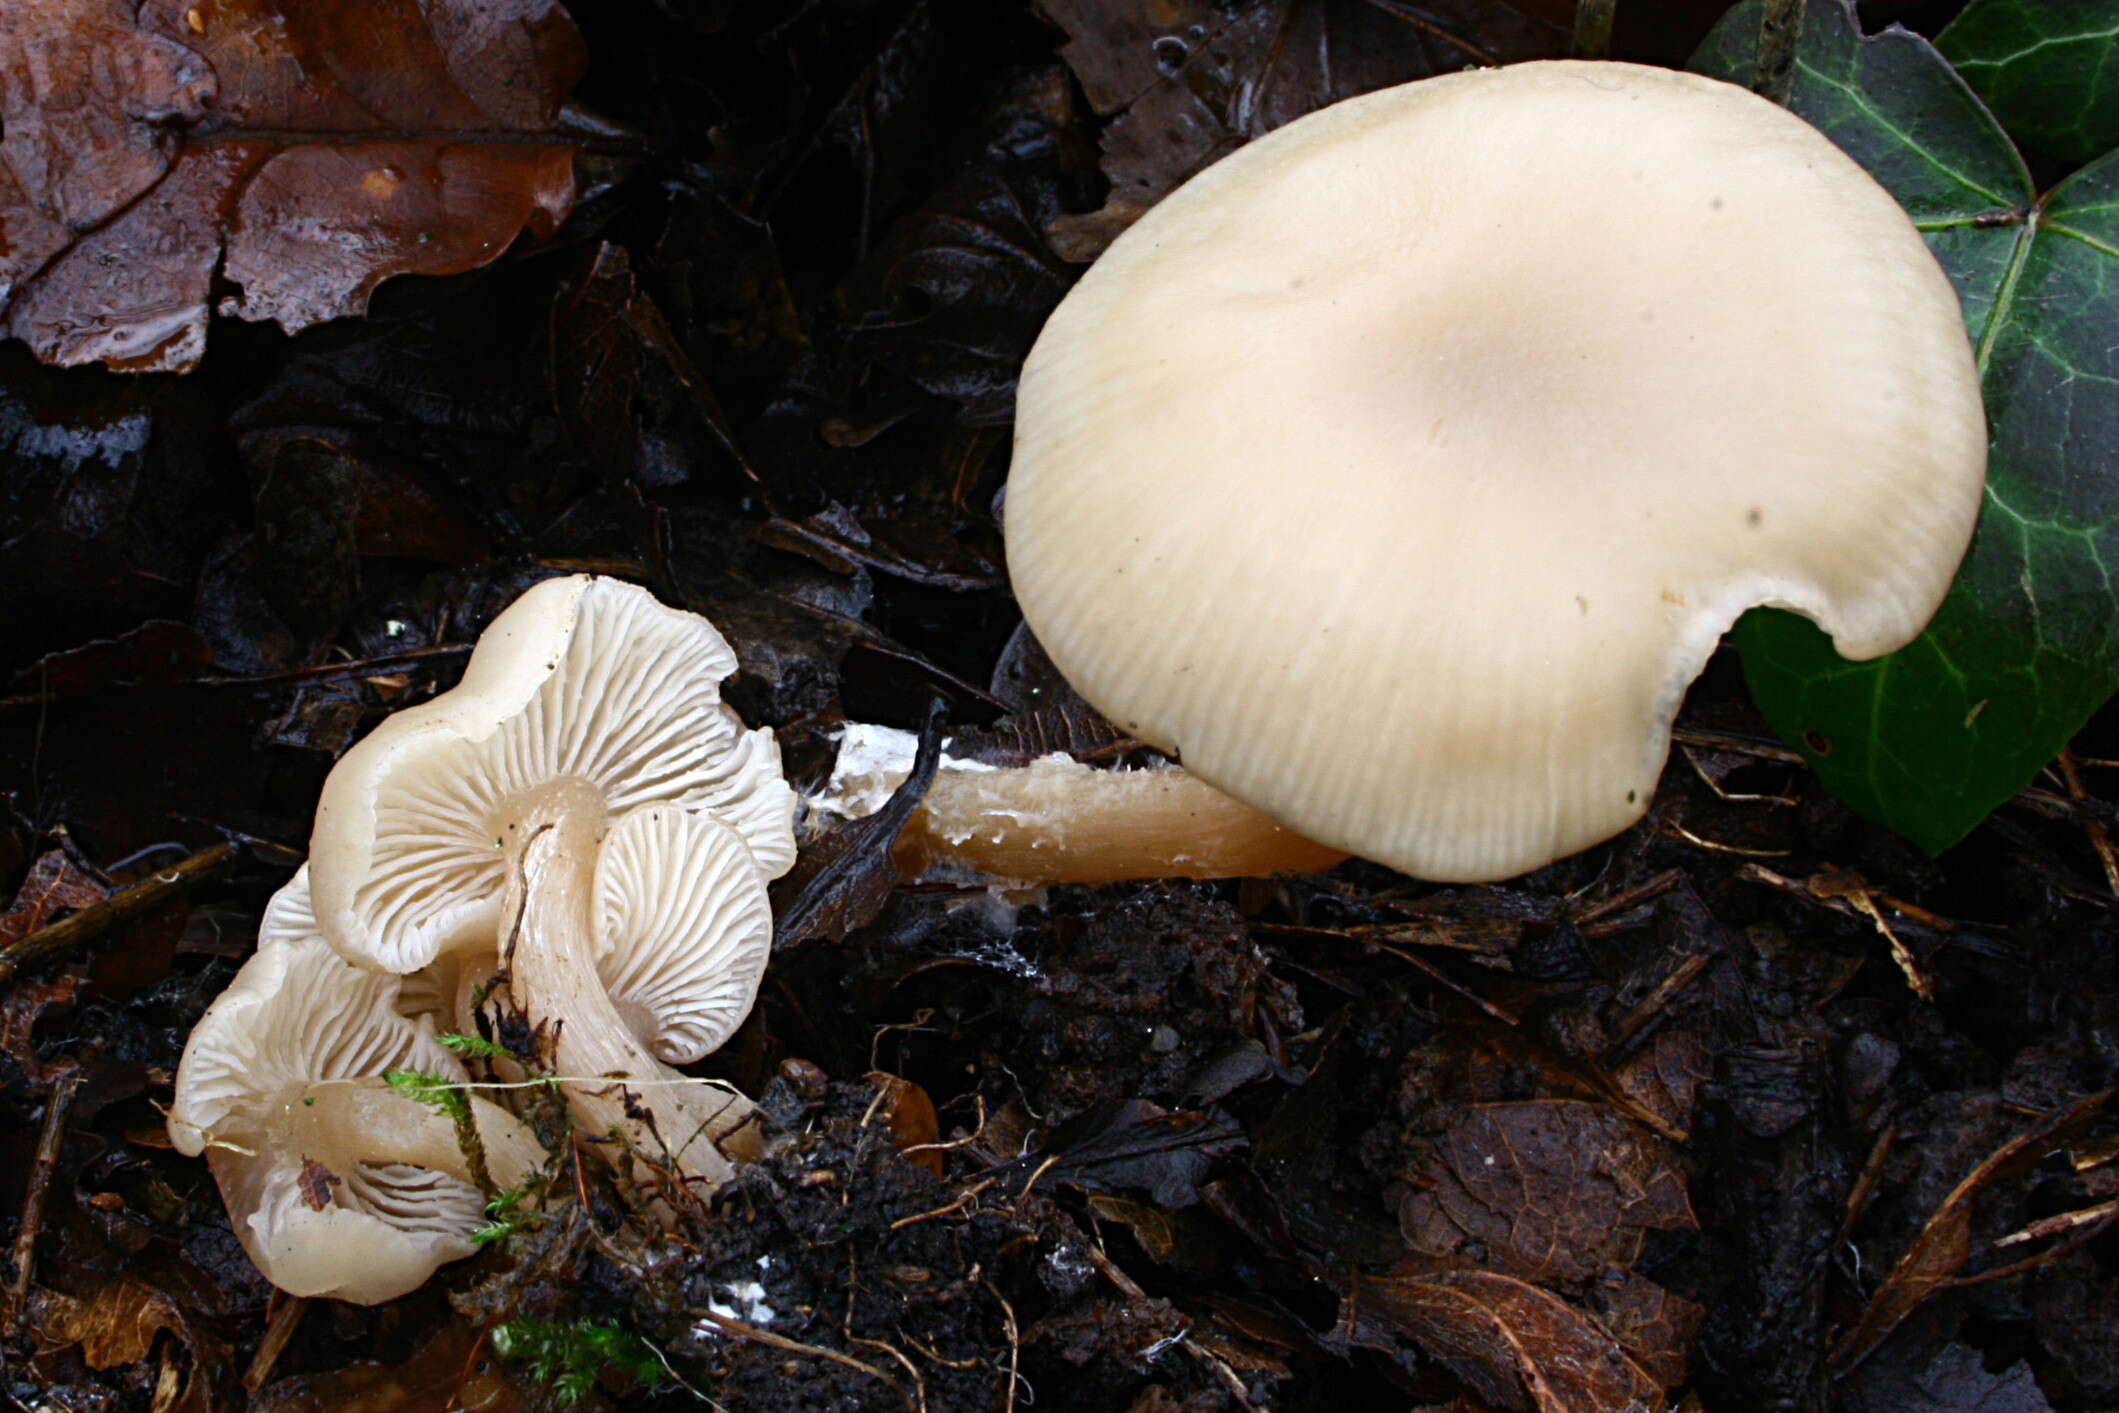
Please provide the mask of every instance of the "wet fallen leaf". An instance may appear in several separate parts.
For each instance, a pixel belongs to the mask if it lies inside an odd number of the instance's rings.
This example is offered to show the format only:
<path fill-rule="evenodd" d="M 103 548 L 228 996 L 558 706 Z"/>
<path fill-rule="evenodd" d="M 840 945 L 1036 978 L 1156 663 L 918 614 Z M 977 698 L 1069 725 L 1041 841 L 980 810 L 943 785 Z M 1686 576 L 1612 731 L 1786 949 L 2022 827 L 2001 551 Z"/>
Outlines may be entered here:
<path fill-rule="evenodd" d="M 573 201 L 572 150 L 560 137 L 560 106 L 585 61 L 570 19 L 554 0 L 404 0 L 287 4 L 274 0 L 24 0 L 0 35 L 0 263 L 0 332 L 25 341 L 42 361 L 141 370 L 188 370 L 203 354 L 211 286 L 217 274 L 242 288 L 219 312 L 296 329 L 364 310 L 373 287 L 395 273 L 456 273 L 491 261 L 523 227 L 549 232 Z"/>
<path fill-rule="evenodd" d="M 1915 1364 L 1877 1359 L 1846 1386 L 1846 1407 L 1853 1413 L 2049 1413 L 2051 1407 L 2028 1364 L 2019 1361 L 1998 1372 L 1988 1372 L 1978 1351 L 1963 1343 L 1950 1343 Z"/>
<path fill-rule="evenodd" d="M 169 1296 L 136 1279 L 120 1278 L 99 1287 L 85 1299 L 46 1290 L 38 1290 L 32 1300 L 31 1320 L 39 1347 L 44 1353 L 79 1344 L 83 1360 L 94 1370 L 135 1363 L 147 1357 L 158 1334 L 166 1330 L 190 1343 L 182 1313 Z"/>
<path fill-rule="evenodd" d="M 18 980 L 8 987 L 0 1001 L 0 1050 L 20 1065 L 25 1079 L 32 1085 L 43 1084 L 65 1065 L 47 1066 L 37 1054 L 33 1032 L 43 1012 L 49 1008 L 71 1004 L 82 978 L 78 970 L 68 970 L 50 979 Z"/>
<path fill-rule="evenodd" d="M 1218 1109 L 1170 1112 L 1144 1100 L 1131 1100 L 1110 1111 L 1091 1114 L 1062 1129 L 1043 1152 L 1022 1161 L 1040 1169 L 1050 1160 L 1049 1177 L 1093 1192 L 1144 1187 L 1163 1208 L 1184 1209 L 1200 1201 L 1199 1185 L 1216 1159 L 1239 1150 L 1247 1140 L 1238 1122 Z"/>
<path fill-rule="evenodd" d="M 1647 1230 L 1687 1228 L 1696 1225 L 1674 1155 L 1648 1131 L 1607 1107 L 1565 1099 L 1475 1106 L 1459 1111 L 1416 1158 L 1411 1191 L 1400 1204 L 1401 1228 L 1410 1247 L 1424 1255 L 1443 1258 L 1469 1257 L 1496 1271 L 1542 1282 L 1575 1281 L 1634 1264 Z"/>
<path fill-rule="evenodd" d="M 1415 6 L 1394 0 L 1280 0 L 1238 7 L 1212 0 L 1043 0 L 1043 8 L 1070 36 L 1061 52 L 1099 114 L 1116 115 L 1103 133 L 1103 167 L 1112 189 L 1102 210 L 1054 223 L 1055 244 L 1066 257 L 1086 261 L 1184 178 L 1247 141 L 1339 99 L 1471 65 L 1488 65 L 1559 54 L 1566 36 L 1561 28 L 1479 0 L 1447 0 Z"/>
<path fill-rule="evenodd" d="M 410 1358 L 396 1364 L 357 1361 L 327 1372 L 287 1378 L 265 1387 L 248 1405 L 252 1413 L 438 1413 L 459 1408 L 469 1413 L 509 1413 L 526 1405 L 522 1395 L 509 1378 L 501 1361 L 479 1355 L 484 1335 L 473 1321 L 451 1320 L 433 1334 Z"/>
<path fill-rule="evenodd" d="M 1459 1271 L 1420 1277 L 1357 1277 L 1348 1297 L 1360 1311 L 1379 1315 L 1457 1375 L 1483 1399 L 1512 1413 L 1614 1413 L 1618 1410 L 1660 1410 L 1666 1405 L 1662 1388 L 1597 1321 L 1545 1291 L 1514 1278 L 1489 1272 Z"/>
<path fill-rule="evenodd" d="M 2119 1090 L 2109 1089 L 2092 1094 L 2064 1109 L 2049 1114 L 1982 1160 L 1945 1198 L 1871 1297 L 1859 1320 L 1831 1350 L 1831 1364 L 1839 1371 L 1851 1369 L 1865 1358 L 1923 1302 L 1957 1274 L 1971 1255 L 1973 1203 L 1994 1182 L 2023 1175 L 2085 1126 Z"/>
<path fill-rule="evenodd" d="M 37 856 L 6 912 L 0 914 L 0 951 L 62 915 L 104 900 L 109 891 L 65 849 L 52 848 Z"/>
<path fill-rule="evenodd" d="M 312 1210 L 321 1211 L 334 1204 L 334 1190 L 343 1180 L 314 1158 L 305 1158 L 298 1176 L 298 1188 L 301 1201 Z"/>
<path fill-rule="evenodd" d="M 1688 1355 L 1705 1310 L 1699 1305 L 1663 1288 L 1635 1272 L 1618 1270 L 1592 1284 L 1588 1298 L 1589 1306 L 1639 1367 L 1666 1389 L 1674 1389 L 1686 1380 Z"/>
<path fill-rule="evenodd" d="M 880 1114 L 900 1149 L 925 1149 L 909 1156 L 939 1179 L 943 1176 L 942 1154 L 931 1146 L 937 1142 L 939 1127 L 938 1116 L 931 1098 L 923 1087 L 903 1078 L 883 1072 L 874 1072 L 866 1077 L 879 1093 Z"/>
<path fill-rule="evenodd" d="M 940 761 L 941 733 L 932 724 L 923 736 L 913 770 L 882 808 L 866 817 L 841 824 L 802 851 L 794 868 L 772 887 L 776 951 L 816 937 L 841 938 L 875 918 L 902 877 L 891 859 L 891 847 L 929 786 Z"/>

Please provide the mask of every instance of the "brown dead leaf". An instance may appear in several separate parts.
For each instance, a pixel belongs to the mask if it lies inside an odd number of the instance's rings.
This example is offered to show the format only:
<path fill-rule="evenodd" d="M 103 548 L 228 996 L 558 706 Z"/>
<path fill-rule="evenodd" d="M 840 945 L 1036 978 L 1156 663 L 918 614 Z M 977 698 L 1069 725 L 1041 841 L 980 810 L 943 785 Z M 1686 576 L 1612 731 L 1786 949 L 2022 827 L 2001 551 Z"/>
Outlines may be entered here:
<path fill-rule="evenodd" d="M 1705 1311 L 1701 1306 L 1672 1293 L 1635 1272 L 1616 1272 L 1591 1286 L 1589 1304 L 1602 1323 L 1622 1345 L 1635 1363 L 1667 1391 L 1684 1382 L 1688 1366 L 1687 1356 Z"/>
<path fill-rule="evenodd" d="M 1512 1413 L 1615 1413 L 1616 1409 L 1655 1413 L 1666 1406 L 1664 1392 L 1612 1335 L 1589 1316 L 1539 1288 L 1507 1276 L 1481 1271 L 1452 1271 L 1421 1277 L 1356 1278 L 1349 1297 L 1361 1312 L 1380 1316 L 1463 1380 L 1480 1398 Z"/>
<path fill-rule="evenodd" d="M 19 980 L 7 988 L 4 998 L 0 998 L 0 1052 L 11 1056 L 19 1063 L 28 1082 L 34 1085 L 41 1084 L 54 1077 L 54 1068 L 46 1066 L 37 1055 L 32 1033 L 43 1011 L 52 1006 L 70 1004 L 82 978 L 79 971 L 68 970 L 48 980 Z M 60 1061 L 58 1068 L 64 1068 L 67 1062 Z"/>
<path fill-rule="evenodd" d="M 1697 1029 L 1663 1029 L 1609 1071 L 1618 1090 L 1681 1135 L 1690 1130 L 1699 1087 L 1711 1074 L 1711 1061 L 1705 1036 Z"/>
<path fill-rule="evenodd" d="M 97 1288 L 91 1296 L 76 1297 L 49 1290 L 36 1291 L 31 1305 L 32 1325 L 41 1354 L 77 1345 L 87 1366 L 97 1370 L 135 1363 L 147 1357 L 158 1334 L 166 1329 L 190 1344 L 182 1314 L 169 1296 L 142 1282 L 126 1277 Z"/>
<path fill-rule="evenodd" d="M 35 860 L 6 913 L 0 913 L 0 949 L 4 949 L 64 914 L 104 900 L 108 893 L 85 867 L 60 848 L 48 849 Z"/>
<path fill-rule="evenodd" d="M 1397 0 L 1278 0 L 1237 7 L 1222 0 L 1041 0 L 1041 8 L 1070 35 L 1061 52 L 1099 115 L 1117 114 L 1103 133 L 1103 167 L 1112 187 L 1105 207 L 1089 215 L 1061 217 L 1053 226 L 1054 247 L 1067 259 L 1090 260 L 1116 235 L 1186 177 L 1247 141 L 1339 99 L 1463 67 L 1557 55 L 1565 47 L 1566 31 L 1483 0 L 1428 0 L 1417 7 Z"/>
<path fill-rule="evenodd" d="M 2021 1176 L 2075 1136 L 2119 1091 L 2107 1088 L 2048 1115 L 1988 1155 L 1949 1193 L 1873 1295 L 1858 1321 L 1830 1351 L 1830 1365 L 1841 1374 L 1859 1364 L 1915 1309 L 1959 1272 L 1971 1254 L 1973 1205 L 1980 1193 L 1997 1181 Z"/>
<path fill-rule="evenodd" d="M 364 310 L 373 288 L 395 273 L 455 274 L 491 261 L 523 227 L 549 232 L 572 205 L 571 148 L 559 137 L 560 105 L 585 64 L 579 37 L 557 0 L 15 0 L 0 39 L 0 334 L 24 340 L 42 362 L 181 372 L 203 354 L 211 284 L 217 272 L 242 288 L 219 312 L 296 329 Z"/>
<path fill-rule="evenodd" d="M 264 1388 L 248 1405 L 252 1413 L 450 1413 L 515 1413 L 529 1405 L 507 1361 L 478 1356 L 485 1334 L 475 1321 L 445 1321 L 409 1359 L 397 1364 L 353 1362 L 327 1372 L 286 1378 Z"/>
<path fill-rule="evenodd" d="M 1414 1251 L 1436 1258 L 1471 1258 L 1496 1271 L 1543 1282 L 1585 1280 L 1611 1268 L 1627 1268 L 1637 1259 L 1645 1231 L 1696 1226 L 1674 1154 L 1647 1130 L 1606 1106 L 1568 1099 L 1479 1105 L 1460 1110 L 1417 1157 L 1408 1181 L 1415 1187 L 1400 1203 L 1401 1232 Z"/>
<path fill-rule="evenodd" d="M 923 1149 L 910 1155 L 913 1161 L 928 1169 L 937 1179 L 943 1176 L 942 1155 L 932 1147 L 939 1137 L 938 1116 L 931 1098 L 922 1086 L 894 1075 L 876 1070 L 865 1076 L 879 1094 L 879 1112 L 899 1149 Z"/>
<path fill-rule="evenodd" d="M 334 1190 L 343 1181 L 317 1159 L 305 1157 L 297 1179 L 300 1198 L 311 1210 L 321 1211 L 334 1204 Z"/>

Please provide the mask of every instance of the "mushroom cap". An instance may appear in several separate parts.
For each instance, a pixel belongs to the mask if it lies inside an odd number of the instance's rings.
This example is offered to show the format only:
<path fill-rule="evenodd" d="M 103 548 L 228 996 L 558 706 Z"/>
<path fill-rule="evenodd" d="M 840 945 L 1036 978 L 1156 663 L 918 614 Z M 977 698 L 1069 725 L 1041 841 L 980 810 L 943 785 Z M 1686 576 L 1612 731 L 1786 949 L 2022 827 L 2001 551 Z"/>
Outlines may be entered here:
<path fill-rule="evenodd" d="M 398 1066 L 463 1077 L 461 1064 L 434 1040 L 430 1027 L 396 1014 L 397 978 L 353 967 L 314 935 L 261 946 L 192 1031 L 180 1063 L 168 1125 L 174 1147 L 188 1155 L 207 1154 L 240 1244 L 264 1276 L 288 1292 L 374 1304 L 415 1289 L 442 1264 L 471 1254 L 485 1199 L 474 1186 L 440 1171 L 399 1162 L 358 1160 L 361 1150 L 382 1151 L 360 1132 L 334 1134 L 331 1152 L 304 1152 L 287 1119 L 293 1104 L 323 1081 L 370 1079 Z M 389 1096 L 414 1123 L 426 1120 L 415 1101 Z M 303 1184 L 311 1159 L 321 1162 L 329 1182 Z"/>
<path fill-rule="evenodd" d="M 386 719 L 341 759 L 324 785 L 311 844 L 312 890 L 322 932 L 346 957 L 364 965 L 397 972 L 415 971 L 452 946 L 494 940 L 514 824 L 556 788 L 587 792 L 614 821 L 643 806 L 665 804 L 711 814 L 738 831 L 766 878 L 780 875 L 792 863 L 794 794 L 780 775 L 778 749 L 769 730 L 748 731 L 719 698 L 719 682 L 737 668 L 734 653 L 705 618 L 662 606 L 646 590 L 615 580 L 574 575 L 537 584 L 494 620 L 478 643 L 459 686 Z"/>
<path fill-rule="evenodd" d="M 597 857 L 593 909 L 597 934 L 597 972 L 628 1027 L 667 1063 L 689 1063 L 719 1047 L 750 1012 L 771 949 L 773 922 L 766 885 L 740 835 L 711 817 L 661 805 L 632 812 L 611 831 Z"/>
<path fill-rule="evenodd" d="M 1053 314 L 1023 370 L 1005 520 L 1011 578 L 1029 626 L 1074 686 L 1125 729 L 1177 755 L 1198 775 L 1316 839 L 1436 880 L 1481 881 L 1526 871 L 1619 832 L 1647 808 L 1682 694 L 1735 617 L 1762 604 L 1811 616 L 1849 657 L 1875 657 L 1914 638 L 1945 595 L 1980 506 L 1986 443 L 1976 368 L 1952 287 L 1895 201 L 1815 129 L 1744 89 L 1689 74 L 1615 63 L 1544 62 L 1433 78 L 1337 104 L 1275 131 L 1193 178 L 1120 237 Z"/>

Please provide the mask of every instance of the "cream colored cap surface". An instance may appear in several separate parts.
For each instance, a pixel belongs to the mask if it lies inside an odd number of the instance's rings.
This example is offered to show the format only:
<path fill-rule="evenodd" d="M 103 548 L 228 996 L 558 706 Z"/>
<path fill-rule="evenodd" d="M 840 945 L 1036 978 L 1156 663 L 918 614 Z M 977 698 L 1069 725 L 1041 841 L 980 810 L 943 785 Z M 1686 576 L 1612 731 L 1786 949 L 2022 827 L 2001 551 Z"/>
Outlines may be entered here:
<path fill-rule="evenodd" d="M 1679 699 L 1730 622 L 1756 604 L 1791 608 L 1820 622 L 1846 656 L 1873 657 L 1910 641 L 1941 602 L 1981 502 L 1986 442 L 1976 371 L 1953 289 L 1894 200 L 1814 128 L 1742 89 L 1694 75 L 1616 63 L 1549 62 L 1444 76 L 1344 102 L 1288 125 L 1198 175 L 1125 232 L 1053 314 L 1023 370 L 1005 516 L 1010 572 L 1028 624 L 1072 683 L 1122 727 L 1179 755 L 1189 769 L 1313 838 L 1430 878 L 1473 882 L 1521 873 L 1608 837 L 1640 817 L 1655 786 Z"/>

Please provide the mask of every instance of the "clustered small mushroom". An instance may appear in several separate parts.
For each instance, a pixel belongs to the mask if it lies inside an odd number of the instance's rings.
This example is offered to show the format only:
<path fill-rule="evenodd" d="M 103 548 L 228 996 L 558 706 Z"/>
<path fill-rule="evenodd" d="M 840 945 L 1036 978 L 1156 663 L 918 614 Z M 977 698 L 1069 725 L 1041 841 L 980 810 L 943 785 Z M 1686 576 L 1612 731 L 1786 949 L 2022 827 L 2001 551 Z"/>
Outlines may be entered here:
<path fill-rule="evenodd" d="M 1116 240 L 1049 318 L 1022 372 L 1004 522 L 1011 578 L 1027 624 L 1071 683 L 1121 728 L 1306 836 L 1435 880 L 1488 881 L 1540 866 L 1619 832 L 1648 808 L 1681 697 L 1735 617 L 1760 604 L 1807 614 L 1852 658 L 1882 655 L 1918 635 L 1947 591 L 1981 504 L 1986 442 L 1977 372 L 1954 289 L 1895 200 L 1815 128 L 1746 90 L 1694 75 L 1619 63 L 1541 62 L 1437 77 L 1342 102 L 1282 127 L 1195 176 Z"/>
<path fill-rule="evenodd" d="M 381 1083 L 391 1066 L 463 1074 L 433 1033 L 466 1026 L 478 998 L 500 987 L 547 1038 L 546 1057 L 583 1132 L 616 1137 L 686 1181 L 722 1182 L 747 1141 L 745 1096 L 671 1070 L 718 1047 L 749 1012 L 772 939 L 766 884 L 792 864 L 794 802 L 770 731 L 746 729 L 718 697 L 736 659 L 710 624 L 616 580 L 577 576 L 540 583 L 492 622 L 455 690 L 388 718 L 343 758 L 324 785 L 308 864 L 267 910 L 256 954 L 192 1034 L 180 1072 L 170 1128 L 180 1149 L 208 1154 L 246 1248 L 265 1274 L 288 1290 L 373 1303 L 413 1289 L 441 1262 L 465 1255 L 483 1202 L 449 1122 Z M 495 1183 L 509 1187 L 537 1169 L 543 1154 L 507 1111 L 480 1098 L 474 1108 Z"/>

